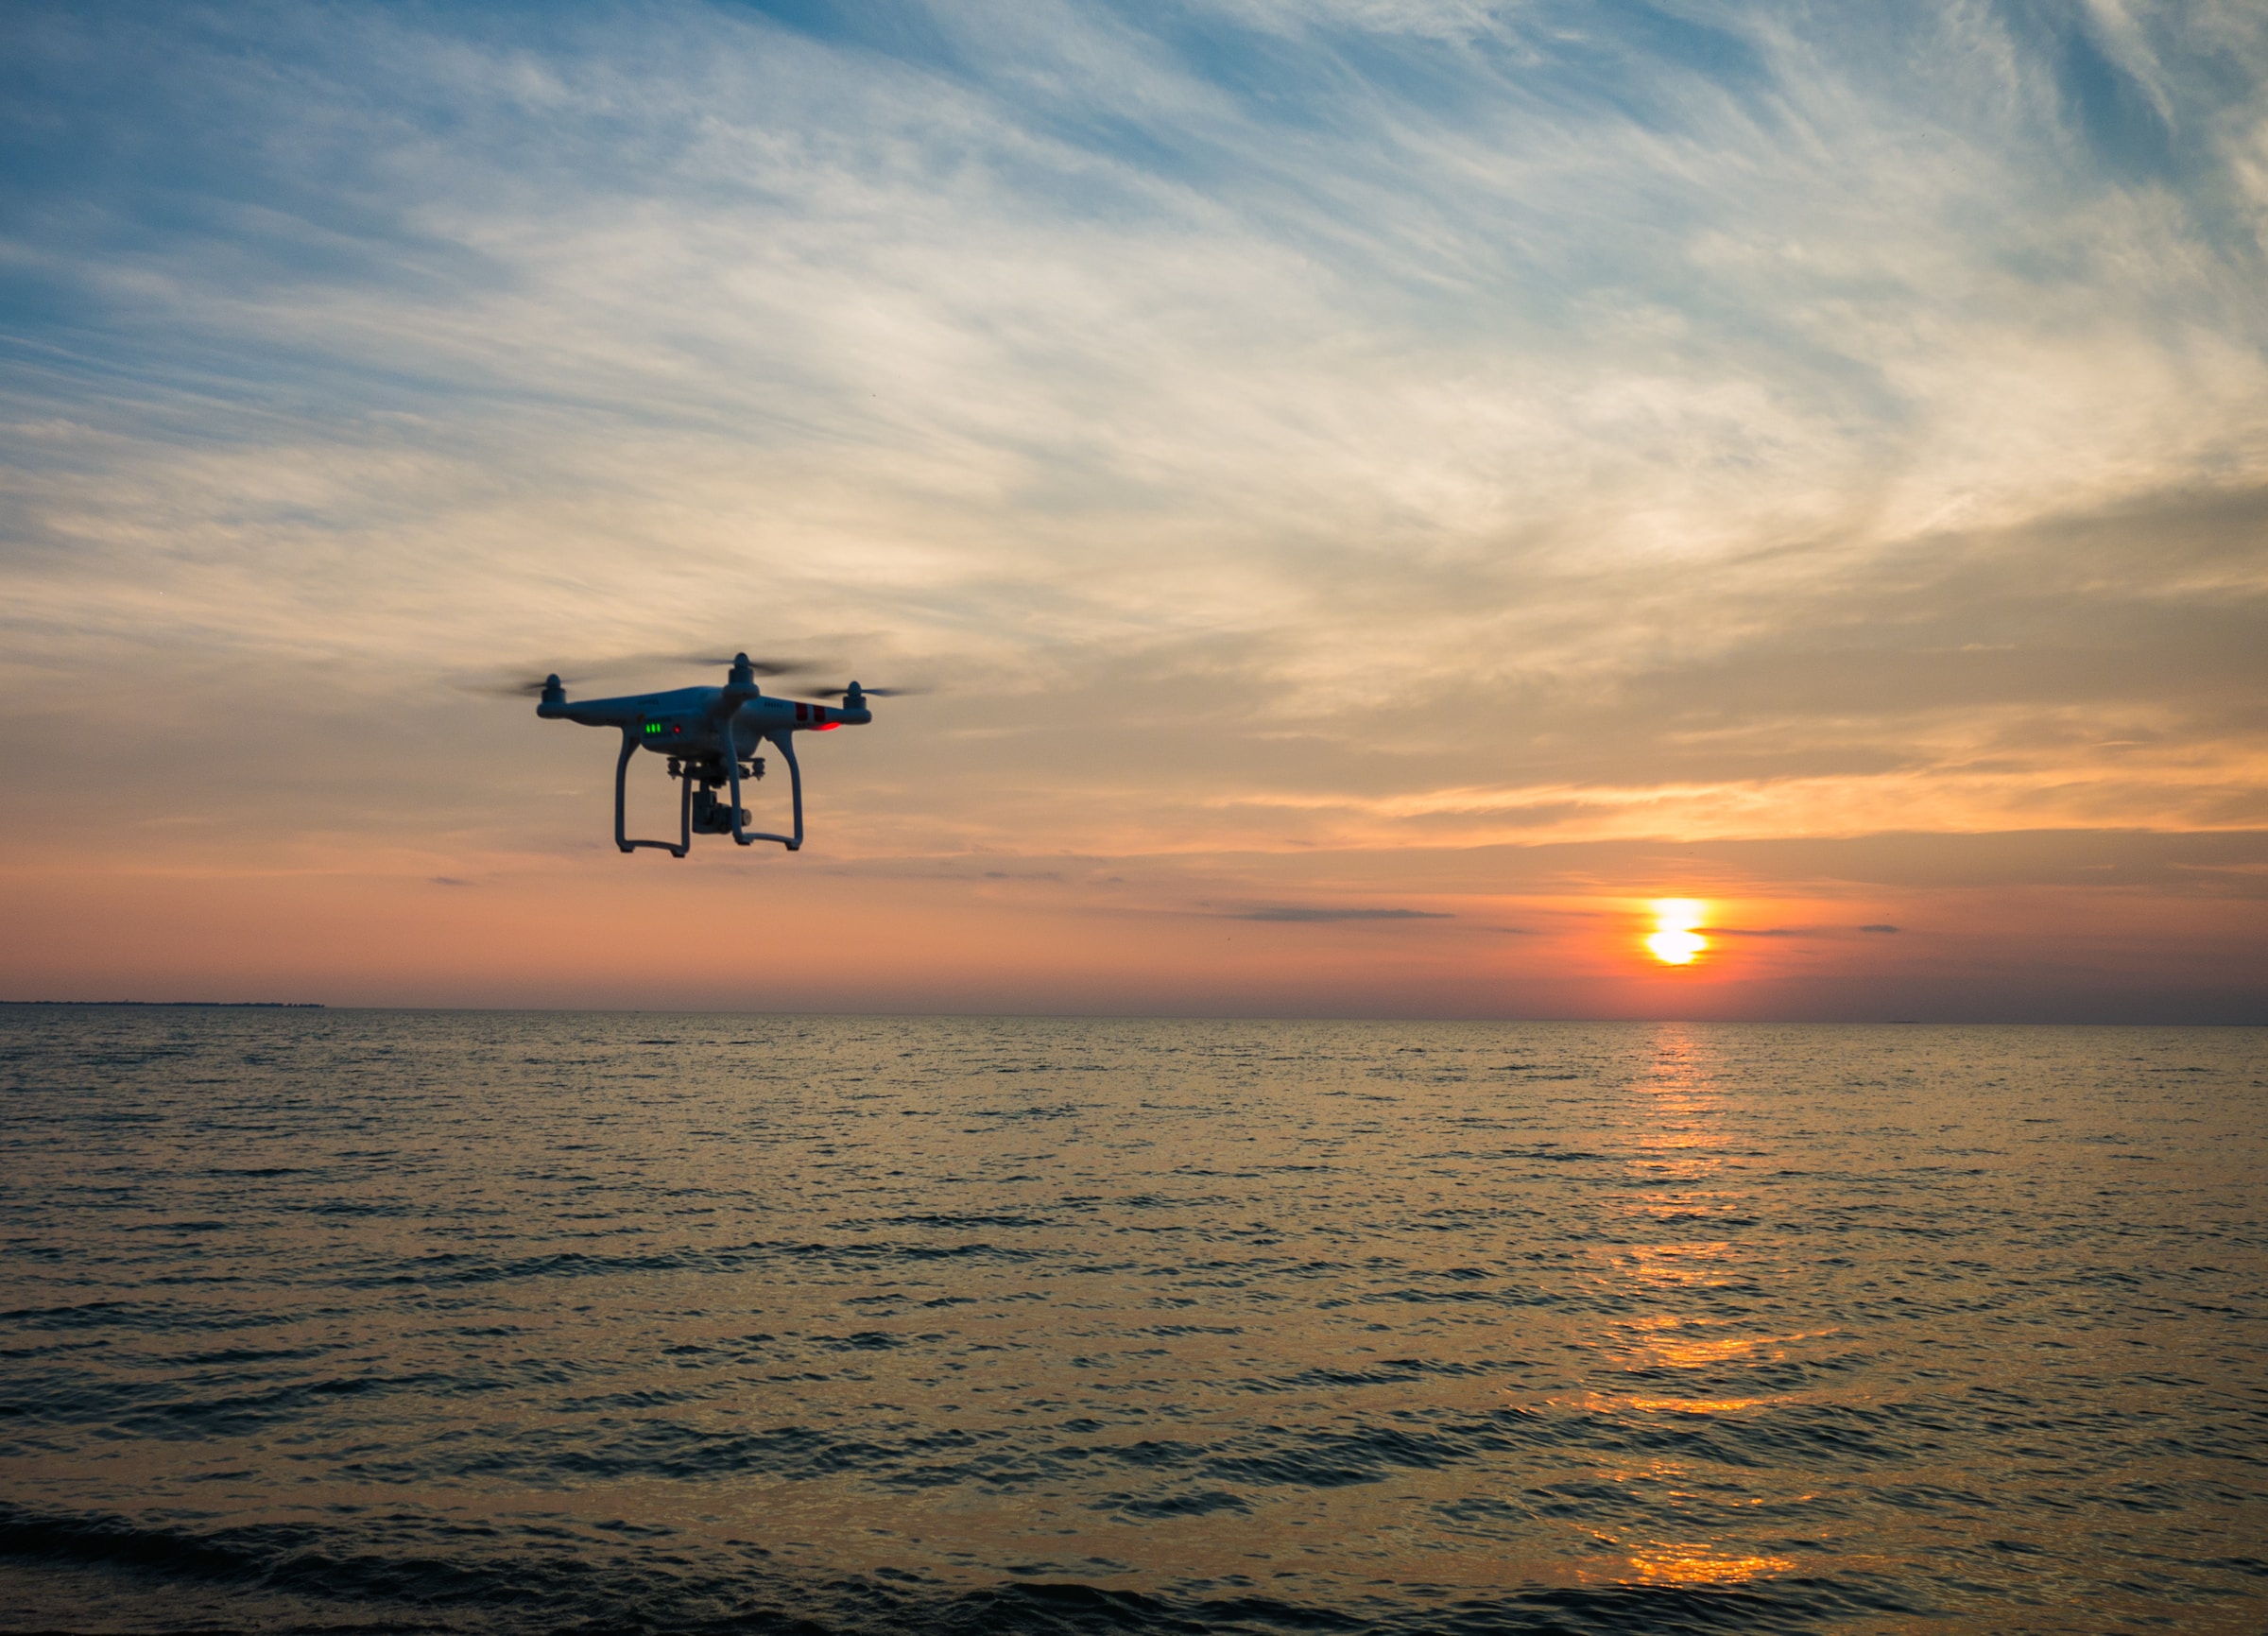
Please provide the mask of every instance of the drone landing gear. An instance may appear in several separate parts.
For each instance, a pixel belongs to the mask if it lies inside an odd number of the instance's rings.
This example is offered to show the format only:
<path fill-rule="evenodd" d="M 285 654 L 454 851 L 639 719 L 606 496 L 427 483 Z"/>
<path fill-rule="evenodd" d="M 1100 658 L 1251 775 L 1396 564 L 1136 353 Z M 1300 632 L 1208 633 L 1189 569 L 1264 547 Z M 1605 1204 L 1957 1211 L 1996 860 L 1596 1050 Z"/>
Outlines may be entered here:
<path fill-rule="evenodd" d="M 793 835 L 746 831 L 747 814 L 740 806 L 740 772 L 736 758 L 727 758 L 730 801 L 728 812 L 733 818 L 730 829 L 737 845 L 747 846 L 759 840 L 779 841 L 789 852 L 799 851 L 803 841 L 803 819 L 799 767 L 789 732 L 774 732 L 765 735 L 778 749 L 790 770 Z M 756 776 L 762 777 L 762 761 L 754 763 Z"/>
<path fill-rule="evenodd" d="M 799 851 L 804 836 L 799 766 L 788 732 L 766 733 L 785 760 L 791 774 L 792 835 L 780 835 L 747 830 L 750 815 L 740 803 L 743 768 L 736 756 L 712 757 L 686 762 L 671 759 L 669 773 L 680 781 L 679 839 L 676 842 L 628 837 L 626 832 L 626 785 L 627 766 L 641 745 L 635 729 L 626 728 L 615 776 L 615 843 L 625 854 L 643 847 L 664 851 L 680 859 L 688 854 L 693 835 L 730 835 L 738 845 L 748 846 L 759 840 L 777 841 L 791 852 Z M 749 763 L 746 776 L 761 780 L 765 771 L 764 760 L 756 758 Z M 715 791 L 720 781 L 729 785 L 730 801 L 719 801 Z"/>
<path fill-rule="evenodd" d="M 619 850 L 627 854 L 642 847 L 668 851 L 673 857 L 681 858 L 689 852 L 691 837 L 692 786 L 689 779 L 681 789 L 680 809 L 680 840 L 676 843 L 661 840 L 628 838 L 626 834 L 626 782 L 627 766 L 640 746 L 635 729 L 626 726 L 615 775 L 614 804 L 614 837 Z"/>

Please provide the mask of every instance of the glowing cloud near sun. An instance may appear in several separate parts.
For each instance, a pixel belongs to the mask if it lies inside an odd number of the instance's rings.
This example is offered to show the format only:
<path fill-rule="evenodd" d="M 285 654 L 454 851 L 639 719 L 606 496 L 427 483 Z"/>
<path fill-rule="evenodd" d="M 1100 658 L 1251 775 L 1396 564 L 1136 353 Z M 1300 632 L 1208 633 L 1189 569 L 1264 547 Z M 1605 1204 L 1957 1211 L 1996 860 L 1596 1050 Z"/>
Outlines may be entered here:
<path fill-rule="evenodd" d="M 1657 929 L 1643 940 L 1656 959 L 1667 965 L 1689 965 L 1709 947 L 1708 941 L 1694 930 L 1705 918 L 1706 905 L 1697 900 L 1669 899 L 1653 902 Z"/>

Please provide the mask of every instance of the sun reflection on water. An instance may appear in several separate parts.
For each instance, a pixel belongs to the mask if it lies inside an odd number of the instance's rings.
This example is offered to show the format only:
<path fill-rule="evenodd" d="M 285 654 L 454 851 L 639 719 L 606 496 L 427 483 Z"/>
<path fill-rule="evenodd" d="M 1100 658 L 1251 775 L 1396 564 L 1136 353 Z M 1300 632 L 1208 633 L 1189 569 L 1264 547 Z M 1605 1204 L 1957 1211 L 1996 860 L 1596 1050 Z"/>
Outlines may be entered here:
<path fill-rule="evenodd" d="M 1630 1556 L 1631 1565 L 1641 1578 L 1650 1582 L 1703 1586 L 1720 1586 L 1745 1582 L 1766 1575 L 1790 1571 L 1795 1565 L 1791 1559 L 1768 1556 L 1729 1557 L 1710 1555 L 1708 1547 L 1680 1545 L 1658 1548 L 1655 1554 Z"/>
<path fill-rule="evenodd" d="M 1806 1334 L 1755 1333 L 1755 1286 L 1784 1269 L 1740 1228 L 1753 1226 L 1757 1208 L 1744 1159 L 1751 1141 L 1735 1120 L 1739 1090 L 1707 1029 L 1671 1025 L 1655 1032 L 1650 1070 L 1635 1079 L 1622 1149 L 1625 1180 L 1613 1206 L 1624 1224 L 1617 1243 L 1601 1247 L 1603 1291 L 1633 1308 L 1600 1331 L 1601 1352 L 1623 1380 L 1593 1378 L 1593 1388 L 1562 1403 L 1641 1434 L 1644 1426 L 1754 1423 L 1806 1400 L 1806 1393 L 1769 1389 L 1786 1383 L 1771 1366 L 1802 1352 Z M 1744 1515 L 1715 1527 L 1723 1503 L 1705 1465 L 1668 1458 L 1626 1474 L 1624 1480 L 1654 1492 L 1672 1512 L 1666 1535 L 1596 1536 L 1614 1564 L 1604 1571 L 1624 1583 L 1724 1590 L 1791 1571 L 1796 1564 L 1768 1549 L 1778 1538 L 1759 1536 Z M 1661 926 L 1646 945 L 1664 964 L 1686 965 L 1701 954 L 1704 904 L 1671 899 L 1655 905 Z"/>

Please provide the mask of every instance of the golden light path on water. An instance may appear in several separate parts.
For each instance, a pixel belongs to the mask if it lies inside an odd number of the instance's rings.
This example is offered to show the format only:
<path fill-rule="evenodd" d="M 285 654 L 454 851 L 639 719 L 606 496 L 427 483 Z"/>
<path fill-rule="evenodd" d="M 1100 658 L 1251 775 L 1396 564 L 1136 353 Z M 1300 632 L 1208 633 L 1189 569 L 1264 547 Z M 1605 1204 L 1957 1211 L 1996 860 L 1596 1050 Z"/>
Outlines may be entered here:
<path fill-rule="evenodd" d="M 1702 901 L 1687 899 L 1662 899 L 1652 903 L 1657 929 L 1643 940 L 1656 960 L 1668 965 L 1690 965 L 1710 946 L 1696 929 L 1705 920 L 1707 905 Z"/>
<path fill-rule="evenodd" d="M 1609 1286 L 1650 1311 L 1614 1325 L 1609 1347 L 1633 1390 L 1591 1389 L 1579 1401 L 1584 1410 L 1638 1424 L 1704 1424 L 1717 1417 L 1739 1416 L 1753 1423 L 1791 1397 L 1783 1392 L 1726 1397 L 1661 1394 L 1658 1386 L 1665 1373 L 1701 1372 L 1745 1365 L 1760 1355 L 1780 1357 L 1807 1335 L 1724 1335 L 1710 1300 L 1741 1277 L 1732 1242 L 1712 1235 L 1643 1244 L 1635 1237 L 1673 1223 L 1689 1228 L 1739 1207 L 1724 1175 L 1723 1101 L 1686 1036 L 1666 1034 L 1640 1091 L 1647 1115 L 1630 1127 L 1635 1145 L 1624 1161 L 1633 1191 L 1619 1203 L 1633 1235 L 1608 1251 Z M 1793 1570 L 1792 1559 L 1741 1548 L 1742 1537 L 1714 1537 L 1692 1516 L 1692 1527 L 1678 1531 L 1591 1530 L 1602 1546 L 1619 1552 L 1638 1581 L 1692 1587 L 1731 1586 Z M 1695 1462 L 1670 1455 L 1656 1455 L 1627 1477 L 1661 1491 L 1669 1504 L 1667 1521 L 1681 1518 L 1711 1479 Z M 1687 937 L 1706 946 L 1690 929 L 1701 921 L 1707 905 L 1691 899 L 1655 902 L 1659 927 L 1648 945 L 1667 937 Z M 1690 962 L 1693 955 L 1676 944 L 1656 956 L 1674 965 Z"/>

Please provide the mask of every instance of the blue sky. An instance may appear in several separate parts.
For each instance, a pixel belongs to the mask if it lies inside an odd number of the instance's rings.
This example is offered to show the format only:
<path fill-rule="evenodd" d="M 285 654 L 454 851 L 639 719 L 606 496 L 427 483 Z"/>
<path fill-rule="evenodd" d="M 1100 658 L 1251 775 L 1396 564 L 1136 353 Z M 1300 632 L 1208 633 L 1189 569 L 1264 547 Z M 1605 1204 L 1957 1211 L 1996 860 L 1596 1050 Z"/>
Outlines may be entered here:
<path fill-rule="evenodd" d="M 971 889 L 1005 948 L 1022 917 L 1318 912 L 1274 922 L 1314 939 L 1451 938 L 1489 905 L 1662 892 L 1865 893 L 1994 834 L 2090 837 L 2157 903 L 2147 937 L 2113 914 L 2086 980 L 2105 995 L 2177 944 L 2257 994 L 2259 951 L 2221 928 L 2261 878 L 2268 431 L 2268 20 L 2249 6 L 1222 3 L 1217 5 L 11 8 L 0 110 L 0 553 L 15 779 L 0 801 L 38 915 L 54 882 L 155 867 L 215 881 L 284 855 L 318 879 L 505 882 L 594 867 L 604 754 L 467 691 L 489 676 L 747 644 L 936 685 L 815 785 L 843 878 L 1054 878 L 1027 903 Z M 113 721 L 163 799 L 122 801 L 86 720 Z M 1762 858 L 1909 836 L 1849 882 Z M 1663 873 L 1661 848 L 1746 848 L 1695 887 Z M 1409 943 L 1409 994 L 1438 989 L 1433 944 Z M 2188 835 L 2219 862 L 2166 864 Z M 1352 971 L 1389 945 L 1338 941 Z"/>

